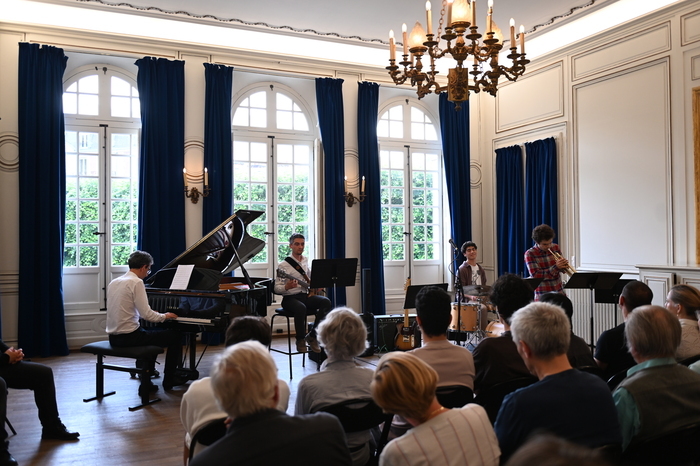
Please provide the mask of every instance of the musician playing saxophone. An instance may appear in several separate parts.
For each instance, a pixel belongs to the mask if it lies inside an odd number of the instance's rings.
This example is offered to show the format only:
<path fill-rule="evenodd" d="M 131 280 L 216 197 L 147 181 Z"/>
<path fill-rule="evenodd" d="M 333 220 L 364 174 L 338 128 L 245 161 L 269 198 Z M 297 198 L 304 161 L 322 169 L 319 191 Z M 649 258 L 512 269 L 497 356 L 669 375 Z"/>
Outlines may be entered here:
<path fill-rule="evenodd" d="M 332 308 L 331 302 L 327 297 L 318 295 L 309 296 L 308 284 L 310 284 L 310 270 L 307 257 L 303 256 L 305 245 L 305 237 L 299 233 L 293 233 L 288 241 L 292 254 L 279 264 L 278 269 L 286 275 L 298 279 L 282 277 L 278 274 L 274 288 L 274 292 L 283 296 L 281 305 L 284 309 L 293 313 L 296 333 L 296 346 L 298 352 L 307 352 L 307 343 L 313 351 L 319 354 L 321 350 L 316 337 L 316 328 Z M 307 322 L 307 311 L 317 310 L 315 324 L 312 331 L 306 334 Z M 302 282 L 306 284 L 306 289 L 300 286 Z"/>
<path fill-rule="evenodd" d="M 569 263 L 566 259 L 562 257 L 560 249 L 558 245 L 553 243 L 555 232 L 549 225 L 543 224 L 534 228 L 532 232 L 532 238 L 535 243 L 533 247 L 527 250 L 525 254 L 525 261 L 530 277 L 539 278 L 544 279 L 535 291 L 535 300 L 538 300 L 540 295 L 550 292 L 564 293 L 561 273 L 571 270 Z"/>

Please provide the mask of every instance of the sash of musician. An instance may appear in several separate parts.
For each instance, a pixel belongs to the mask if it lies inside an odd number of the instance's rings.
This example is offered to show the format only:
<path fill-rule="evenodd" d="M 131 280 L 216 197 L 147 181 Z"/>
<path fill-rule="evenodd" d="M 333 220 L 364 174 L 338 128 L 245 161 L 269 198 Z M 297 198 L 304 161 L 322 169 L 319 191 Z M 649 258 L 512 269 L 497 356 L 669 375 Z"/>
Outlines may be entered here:
<path fill-rule="evenodd" d="M 310 286 L 311 281 L 310 279 L 299 263 L 294 259 L 289 256 L 285 258 L 285 261 L 295 269 Z M 323 292 L 318 292 L 310 288 L 308 290 L 308 296 L 310 297 L 323 294 Z"/>

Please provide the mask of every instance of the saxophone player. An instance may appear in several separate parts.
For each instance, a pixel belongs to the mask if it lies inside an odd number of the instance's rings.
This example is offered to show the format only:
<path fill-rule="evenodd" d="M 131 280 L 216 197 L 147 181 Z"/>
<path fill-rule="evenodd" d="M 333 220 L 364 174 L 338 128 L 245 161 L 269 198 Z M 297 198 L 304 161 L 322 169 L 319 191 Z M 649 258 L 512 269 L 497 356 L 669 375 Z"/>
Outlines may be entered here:
<path fill-rule="evenodd" d="M 564 293 L 561 273 L 567 273 L 573 270 L 568 261 L 561 255 L 561 251 L 558 245 L 553 243 L 555 232 L 549 225 L 543 224 L 534 228 L 532 232 L 532 239 L 536 244 L 525 252 L 525 261 L 530 277 L 540 278 L 544 279 L 535 291 L 535 300 L 539 299 L 539 296 L 545 293 L 552 292 Z"/>

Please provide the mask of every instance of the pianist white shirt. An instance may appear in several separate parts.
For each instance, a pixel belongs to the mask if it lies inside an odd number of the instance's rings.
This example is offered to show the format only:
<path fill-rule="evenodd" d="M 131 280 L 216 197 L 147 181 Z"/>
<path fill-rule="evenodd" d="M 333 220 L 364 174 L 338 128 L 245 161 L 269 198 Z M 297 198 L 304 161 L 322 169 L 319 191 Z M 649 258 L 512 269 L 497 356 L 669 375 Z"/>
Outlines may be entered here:
<path fill-rule="evenodd" d="M 140 317 L 151 322 L 161 322 L 165 321 L 165 315 L 152 310 L 149 305 L 144 283 L 137 275 L 129 270 L 126 274 L 113 280 L 108 286 L 107 293 L 106 333 L 111 334 L 126 334 L 136 331 L 140 326 L 139 321 Z"/>

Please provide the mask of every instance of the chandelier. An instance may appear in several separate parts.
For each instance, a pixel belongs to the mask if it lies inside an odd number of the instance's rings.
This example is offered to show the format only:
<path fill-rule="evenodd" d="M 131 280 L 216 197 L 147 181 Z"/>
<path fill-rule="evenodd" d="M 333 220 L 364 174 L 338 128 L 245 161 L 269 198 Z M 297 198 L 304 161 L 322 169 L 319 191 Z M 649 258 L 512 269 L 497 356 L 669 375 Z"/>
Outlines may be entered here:
<path fill-rule="evenodd" d="M 448 99 L 455 103 L 456 110 L 461 110 L 461 102 L 468 100 L 470 91 L 476 93 L 483 91 L 495 96 L 498 90 L 498 81 L 502 76 L 513 82 L 525 72 L 525 66 L 530 62 L 525 58 L 524 39 L 524 28 L 521 24 L 519 33 L 520 53 L 517 49 L 514 19 L 510 19 L 510 52 L 507 56 L 513 63 L 508 67 L 499 64 L 499 53 L 503 47 L 503 37 L 501 31 L 492 19 L 493 9 L 493 0 L 489 0 L 485 31 L 485 38 L 477 31 L 476 0 L 442 0 L 442 5 L 437 33 L 433 35 L 431 2 L 426 0 L 427 33 L 418 21 L 408 36 L 405 22 L 402 27 L 403 39 L 403 60 L 396 64 L 396 46 L 393 29 L 390 33 L 390 66 L 386 67 L 393 81 L 398 85 L 410 80 L 411 86 L 416 88 L 419 99 L 433 92 L 437 94 L 447 91 Z M 443 86 L 437 83 L 435 61 L 448 55 L 456 61 L 456 67 L 450 68 L 447 77 L 447 85 Z M 430 58 L 429 69 L 424 72 L 423 57 L 427 53 Z M 440 38 L 447 42 L 441 47 Z M 471 65 L 467 59 L 472 56 Z"/>

